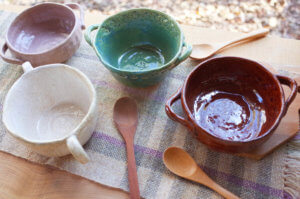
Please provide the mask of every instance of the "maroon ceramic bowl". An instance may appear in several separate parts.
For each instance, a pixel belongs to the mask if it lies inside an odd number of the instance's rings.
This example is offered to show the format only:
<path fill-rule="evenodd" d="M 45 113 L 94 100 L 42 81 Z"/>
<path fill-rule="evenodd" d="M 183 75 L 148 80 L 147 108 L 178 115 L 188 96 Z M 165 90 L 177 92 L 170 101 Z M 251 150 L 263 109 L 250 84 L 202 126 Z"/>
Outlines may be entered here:
<path fill-rule="evenodd" d="M 225 152 L 236 153 L 248 152 L 260 145 L 269 138 L 280 122 L 297 93 L 297 84 L 294 80 L 284 76 L 278 75 L 274 75 L 259 63 L 247 59 L 235 57 L 222 57 L 210 59 L 197 66 L 189 75 L 185 81 L 184 85 L 166 102 L 166 113 L 172 119 L 179 122 L 187 127 L 190 131 L 194 133 L 199 141 L 214 149 Z M 171 107 L 173 103 L 181 98 L 182 107 L 187 117 L 187 119 L 176 114 Z M 289 86 L 291 90 L 289 97 L 285 101 L 285 96 L 281 84 Z"/>
<path fill-rule="evenodd" d="M 41 3 L 23 11 L 20 15 L 17 16 L 8 29 L 6 37 L 6 41 L 3 46 L 0 54 L 4 61 L 15 64 L 21 64 L 28 60 L 34 66 L 47 64 L 64 62 L 72 56 L 78 48 L 82 39 L 82 33 L 81 29 L 84 29 L 83 18 L 84 13 L 79 5 L 72 3 L 68 4 L 48 3 Z M 78 18 L 72 9 L 79 9 L 81 13 L 81 19 Z M 5 54 L 8 48 L 14 58 Z"/>

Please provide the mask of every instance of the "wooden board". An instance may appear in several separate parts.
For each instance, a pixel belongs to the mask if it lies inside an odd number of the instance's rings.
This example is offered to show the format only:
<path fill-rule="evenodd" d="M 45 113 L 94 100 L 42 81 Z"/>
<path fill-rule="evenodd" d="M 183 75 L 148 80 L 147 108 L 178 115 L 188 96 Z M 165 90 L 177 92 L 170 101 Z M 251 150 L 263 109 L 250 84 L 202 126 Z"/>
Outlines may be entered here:
<path fill-rule="evenodd" d="M 129 198 L 129 194 L 119 189 L 108 187 L 91 181 L 76 175 L 49 166 L 33 163 L 21 158 L 16 157 L 10 154 L 0 151 L 0 199 L 41 199 L 39 198 L 47 199 L 81 199 L 85 198 L 90 199 L 116 199 L 114 198 L 122 199 Z"/>
<path fill-rule="evenodd" d="M 279 125 L 271 137 L 262 145 L 254 151 L 250 153 L 238 154 L 241 156 L 258 160 L 261 159 L 267 155 L 296 135 L 299 130 L 299 118 L 300 98 L 300 94 L 297 94 L 296 98 L 290 106 L 286 115 L 281 121 Z M 289 88 L 285 87 L 283 87 L 285 94 L 286 98 L 290 92 Z M 295 80 L 297 81 L 298 85 L 300 85 L 300 74 Z"/>

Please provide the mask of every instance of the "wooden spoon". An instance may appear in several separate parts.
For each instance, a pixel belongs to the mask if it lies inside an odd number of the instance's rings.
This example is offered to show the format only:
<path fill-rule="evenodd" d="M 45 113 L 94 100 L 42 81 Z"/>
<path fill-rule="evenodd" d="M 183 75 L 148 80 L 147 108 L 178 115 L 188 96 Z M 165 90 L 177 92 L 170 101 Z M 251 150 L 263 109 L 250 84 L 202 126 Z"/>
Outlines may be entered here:
<path fill-rule="evenodd" d="M 210 43 L 212 44 L 207 43 L 197 44 L 193 45 L 193 49 L 191 54 L 190 56 L 192 59 L 201 60 L 208 58 L 219 52 L 228 47 L 234 44 L 247 41 L 253 40 L 266 35 L 270 32 L 269 31 L 268 29 L 261 29 L 245 35 L 240 37 L 240 38 L 235 39 L 228 42 L 216 43 Z"/>
<path fill-rule="evenodd" d="M 196 163 L 192 157 L 186 152 L 183 149 L 175 147 L 171 147 L 167 149 L 166 149 L 163 155 L 163 160 L 165 165 L 170 171 L 179 176 L 199 183 L 208 187 L 214 190 L 224 197 L 226 198 L 235 199 L 240 198 L 236 196 L 230 192 L 223 188 L 215 182 L 209 177 L 206 174 Z"/>
<path fill-rule="evenodd" d="M 121 98 L 115 103 L 114 108 L 113 118 L 116 126 L 125 141 L 126 145 L 128 164 L 128 178 L 130 190 L 130 198 L 135 199 L 139 199 L 140 197 L 136 167 L 135 157 L 134 152 L 134 137 L 136 130 L 138 122 L 138 116 L 137 105 L 133 99 L 126 97 Z"/>

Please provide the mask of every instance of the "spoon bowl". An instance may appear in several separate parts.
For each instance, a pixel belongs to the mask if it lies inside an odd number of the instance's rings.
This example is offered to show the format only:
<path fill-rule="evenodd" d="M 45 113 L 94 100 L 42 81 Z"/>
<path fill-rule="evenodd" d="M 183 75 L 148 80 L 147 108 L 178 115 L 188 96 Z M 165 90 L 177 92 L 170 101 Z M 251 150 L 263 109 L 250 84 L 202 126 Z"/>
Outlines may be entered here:
<path fill-rule="evenodd" d="M 179 148 L 175 147 L 169 147 L 165 152 L 163 158 L 164 163 L 168 169 L 177 175 L 182 177 L 187 176 L 191 176 L 197 169 L 197 165 L 193 158 L 187 153 L 183 150 Z"/>
<path fill-rule="evenodd" d="M 217 48 L 213 45 L 212 44 L 208 44 L 202 43 L 204 44 L 199 44 L 193 45 L 193 50 L 190 56 L 192 58 L 199 59 L 203 59 L 207 58 L 207 57 L 212 55 L 215 54 Z"/>
<path fill-rule="evenodd" d="M 137 106 L 135 102 L 132 98 L 125 97 L 120 99 L 116 102 L 116 103 L 114 107 L 114 115 L 113 113 L 114 120 L 118 126 L 122 125 L 128 126 L 132 126 L 137 124 L 137 120 L 138 116 Z"/>
<path fill-rule="evenodd" d="M 238 38 L 227 42 L 217 43 L 207 43 L 197 44 L 193 45 L 193 50 L 190 56 L 190 58 L 197 60 L 203 60 L 208 58 L 221 51 L 226 48 L 238 43 L 245 42 L 259 38 L 267 35 L 269 31 L 268 29 L 261 29 L 242 36 Z"/>

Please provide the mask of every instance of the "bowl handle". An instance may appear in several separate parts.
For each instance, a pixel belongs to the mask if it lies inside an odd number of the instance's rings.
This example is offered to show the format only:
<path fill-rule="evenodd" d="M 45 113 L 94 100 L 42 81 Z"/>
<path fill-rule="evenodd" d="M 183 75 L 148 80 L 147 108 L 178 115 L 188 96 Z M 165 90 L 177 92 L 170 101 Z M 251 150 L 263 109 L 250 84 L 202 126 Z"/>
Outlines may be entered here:
<path fill-rule="evenodd" d="M 30 62 L 27 61 L 22 64 L 22 68 L 24 72 L 24 73 L 31 72 L 29 71 L 33 70 L 33 68 Z"/>
<path fill-rule="evenodd" d="M 280 75 L 276 75 L 276 76 L 280 83 L 288 86 L 291 90 L 291 92 L 289 96 L 285 101 L 285 108 L 283 116 L 284 115 L 285 115 L 288 109 L 288 108 L 292 102 L 295 98 L 297 93 L 297 82 L 294 80 L 288 77 Z"/>
<path fill-rule="evenodd" d="M 99 28 L 101 26 L 98 24 L 93 25 L 89 26 L 87 30 L 85 31 L 84 35 L 85 39 L 90 46 L 93 46 L 91 40 L 91 32 Z"/>
<path fill-rule="evenodd" d="M 20 64 L 24 63 L 24 61 L 16 58 L 10 58 L 5 56 L 5 53 L 8 49 L 7 43 L 4 43 L 3 47 L 2 45 L 2 50 L 0 51 L 0 55 L 4 61 L 12 64 L 17 64 L 22 65 Z"/>
<path fill-rule="evenodd" d="M 80 21 L 82 31 L 84 28 L 85 30 L 84 15 L 85 15 L 84 12 L 83 8 L 78 4 L 76 3 L 66 3 L 65 5 L 71 8 L 72 9 L 78 9 L 80 12 Z"/>
<path fill-rule="evenodd" d="M 75 159 L 84 164 L 88 162 L 89 160 L 89 158 L 82 146 L 78 140 L 78 138 L 74 135 L 73 135 L 67 139 L 67 146 L 72 155 L 76 158 Z"/>
<path fill-rule="evenodd" d="M 185 126 L 190 130 L 193 131 L 193 124 L 189 121 L 181 116 L 177 115 L 171 108 L 174 103 L 175 102 L 180 99 L 181 99 L 181 94 L 182 88 L 179 88 L 177 92 L 168 99 L 165 106 L 165 110 L 167 114 L 171 119 L 180 123 Z"/>
<path fill-rule="evenodd" d="M 182 62 L 186 59 L 188 58 L 192 51 L 192 46 L 188 44 L 184 41 L 182 45 L 182 47 L 186 47 L 184 51 L 183 50 L 178 58 L 177 58 L 176 62 L 175 66 L 176 65 Z"/>

